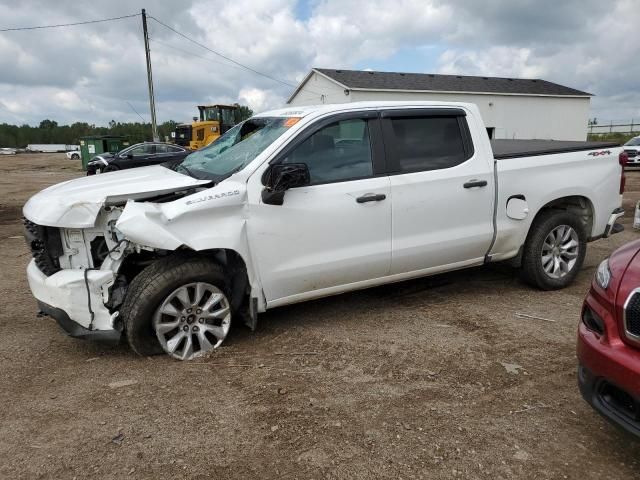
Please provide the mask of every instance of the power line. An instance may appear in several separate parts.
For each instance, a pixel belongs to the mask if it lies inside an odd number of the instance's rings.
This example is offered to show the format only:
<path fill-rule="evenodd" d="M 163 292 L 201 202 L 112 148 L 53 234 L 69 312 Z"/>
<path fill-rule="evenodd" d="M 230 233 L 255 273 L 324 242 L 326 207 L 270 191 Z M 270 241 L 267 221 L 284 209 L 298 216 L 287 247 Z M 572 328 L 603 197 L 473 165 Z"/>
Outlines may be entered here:
<path fill-rule="evenodd" d="M 214 64 L 241 70 L 242 68 L 236 65 L 225 63 L 218 61 L 212 59 L 205 56 L 199 55 L 189 51 L 181 49 L 172 45 L 158 40 L 150 37 L 149 39 L 150 41 L 171 49 L 186 55 L 204 60 Z M 316 99 L 320 100 L 317 96 L 323 96 L 324 94 L 317 92 L 312 91 L 307 89 L 312 95 L 305 96 L 300 98 L 301 100 L 312 99 Z"/>
<path fill-rule="evenodd" d="M 214 50 L 166 24 L 153 16 L 149 15 L 147 17 L 153 19 L 157 23 L 194 44 L 233 64 L 233 65 L 217 62 L 212 59 L 179 49 L 167 44 L 164 45 L 186 54 L 225 66 L 236 68 L 241 68 L 291 88 L 297 88 L 297 86 L 285 81 L 255 69 L 247 65 L 241 63 L 221 53 Z M 115 21 L 139 16 L 139 13 L 133 14 L 86 21 L 58 24 L 34 26 L 5 28 L 0 29 L 0 32 L 26 31 L 42 29 L 58 28 L 101 23 Z M 162 44 L 164 43 L 154 39 L 155 42 Z M 310 90 L 311 93 L 321 94 Z"/>
<path fill-rule="evenodd" d="M 147 119 L 146 121 L 141 115 L 133 106 L 129 101 L 126 101 L 126 102 L 129 106 L 141 119 L 144 123 L 147 123 Z"/>
<path fill-rule="evenodd" d="M 204 56 L 196 54 L 192 52 L 178 48 L 172 45 L 158 40 L 154 38 L 150 37 L 151 42 L 159 44 L 187 55 L 205 60 L 215 64 L 238 69 L 242 68 L 236 65 L 220 62 Z"/>
<path fill-rule="evenodd" d="M 161 25 L 194 44 L 234 64 L 251 72 L 292 88 L 296 88 L 296 86 L 282 80 L 243 64 L 225 55 L 220 53 L 197 41 L 178 31 L 149 14 L 149 17 Z"/>
<path fill-rule="evenodd" d="M 32 30 L 54 28 L 76 26 L 80 25 L 93 24 L 114 21 L 138 16 L 141 14 L 137 13 L 136 14 L 126 15 L 117 17 L 113 17 L 95 20 L 76 22 L 63 24 L 45 25 L 38 26 L 20 27 L 6 28 L 0 29 L 0 32 L 23 31 L 28 30 Z"/>

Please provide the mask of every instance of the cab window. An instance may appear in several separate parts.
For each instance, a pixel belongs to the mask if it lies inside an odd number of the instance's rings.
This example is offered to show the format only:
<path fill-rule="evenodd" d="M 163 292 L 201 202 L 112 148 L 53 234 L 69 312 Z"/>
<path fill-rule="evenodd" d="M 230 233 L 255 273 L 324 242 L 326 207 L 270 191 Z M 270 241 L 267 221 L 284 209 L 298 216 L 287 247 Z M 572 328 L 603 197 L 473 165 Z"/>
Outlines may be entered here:
<path fill-rule="evenodd" d="M 459 117 L 455 116 L 427 116 L 403 117 L 399 116 L 387 119 L 389 123 L 385 137 L 385 147 L 394 171 L 404 173 L 450 168 L 460 164 L 467 160 L 469 156 L 465 148 Z"/>
<path fill-rule="evenodd" d="M 305 163 L 308 167 L 312 184 L 328 183 L 369 177 L 373 175 L 372 156 L 368 124 L 366 120 L 360 119 L 350 119 L 335 122 L 321 129 L 313 134 L 288 154 L 282 163 Z"/>

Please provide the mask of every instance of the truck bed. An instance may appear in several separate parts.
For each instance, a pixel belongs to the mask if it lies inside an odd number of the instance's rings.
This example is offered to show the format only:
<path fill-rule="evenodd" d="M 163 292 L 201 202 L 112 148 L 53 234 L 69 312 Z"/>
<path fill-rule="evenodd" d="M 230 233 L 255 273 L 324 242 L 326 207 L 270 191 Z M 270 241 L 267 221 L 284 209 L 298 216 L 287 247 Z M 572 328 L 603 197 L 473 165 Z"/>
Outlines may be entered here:
<path fill-rule="evenodd" d="M 570 152 L 617 147 L 621 144 L 614 142 L 576 141 L 538 140 L 520 140 L 499 139 L 495 140 L 491 140 L 491 144 L 495 159 L 499 160 Z"/>

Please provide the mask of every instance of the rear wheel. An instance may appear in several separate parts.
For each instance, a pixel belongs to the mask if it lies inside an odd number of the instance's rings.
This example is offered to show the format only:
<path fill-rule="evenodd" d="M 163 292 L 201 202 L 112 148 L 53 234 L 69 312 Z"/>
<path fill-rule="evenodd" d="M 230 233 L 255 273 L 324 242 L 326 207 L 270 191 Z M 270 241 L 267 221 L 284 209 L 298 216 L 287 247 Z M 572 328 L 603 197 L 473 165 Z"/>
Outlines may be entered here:
<path fill-rule="evenodd" d="M 80 156 L 77 154 L 72 154 L 71 158 L 72 160 L 76 160 L 80 159 Z"/>
<path fill-rule="evenodd" d="M 221 266 L 208 259 L 176 256 L 154 263 L 141 272 L 131 283 L 122 309 L 127 339 L 133 350 L 142 355 L 151 355 L 164 352 L 173 357 L 182 360 L 188 360 L 202 355 L 220 346 L 229 332 L 231 321 L 231 303 L 224 272 Z"/>
<path fill-rule="evenodd" d="M 540 214 L 532 224 L 524 249 L 522 265 L 524 279 L 532 285 L 543 290 L 561 289 L 567 286 L 574 280 L 582 266 L 586 252 L 586 235 L 583 226 L 577 217 L 569 212 L 549 210 Z"/>

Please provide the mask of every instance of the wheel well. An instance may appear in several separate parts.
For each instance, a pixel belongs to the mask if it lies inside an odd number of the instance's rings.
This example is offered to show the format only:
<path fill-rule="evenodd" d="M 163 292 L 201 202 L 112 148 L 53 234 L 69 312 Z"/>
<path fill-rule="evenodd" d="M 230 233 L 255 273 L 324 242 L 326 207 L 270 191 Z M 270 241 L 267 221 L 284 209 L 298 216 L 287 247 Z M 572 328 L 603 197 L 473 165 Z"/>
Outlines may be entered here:
<path fill-rule="evenodd" d="M 204 257 L 212 259 L 217 263 L 222 266 L 228 276 L 228 286 L 232 299 L 232 306 L 236 312 L 240 312 L 244 307 L 249 305 L 250 286 L 246 264 L 241 255 L 232 249 L 212 249 L 200 251 L 196 251 L 186 248 L 182 248 L 175 251 L 142 251 L 138 253 L 133 253 L 127 256 L 120 269 L 119 274 L 125 278 L 125 283 L 129 283 L 145 268 L 155 262 L 173 255 L 178 255 L 192 257 Z"/>
<path fill-rule="evenodd" d="M 524 243 L 521 245 L 517 255 L 512 259 L 508 261 L 509 265 L 517 268 L 521 266 L 524 247 L 530 235 L 535 222 L 543 213 L 551 210 L 566 211 L 575 214 L 581 222 L 585 234 L 587 238 L 591 237 L 593 222 L 593 206 L 591 202 L 588 198 L 581 196 L 568 196 L 553 200 L 540 208 L 533 219 Z"/>
<path fill-rule="evenodd" d="M 533 220 L 532 225 L 542 213 L 551 210 L 562 210 L 574 214 L 579 220 L 583 227 L 583 231 L 587 237 L 591 236 L 593 221 L 593 206 L 591 202 L 588 198 L 581 196 L 567 196 L 552 201 L 544 205 L 537 213 Z"/>
<path fill-rule="evenodd" d="M 239 253 L 231 249 L 209 249 L 196 252 L 190 251 L 194 256 L 202 256 L 210 258 L 222 266 L 228 276 L 228 286 L 231 296 L 231 302 L 233 311 L 238 315 L 243 316 L 248 315 L 251 286 L 248 277 L 248 273 L 245 261 Z"/>

